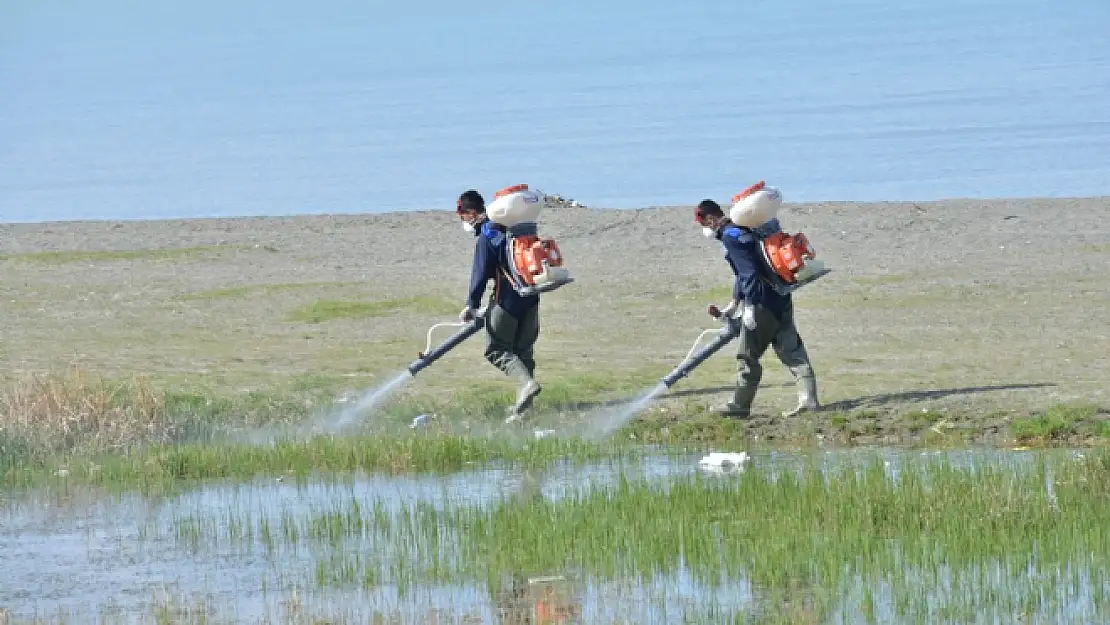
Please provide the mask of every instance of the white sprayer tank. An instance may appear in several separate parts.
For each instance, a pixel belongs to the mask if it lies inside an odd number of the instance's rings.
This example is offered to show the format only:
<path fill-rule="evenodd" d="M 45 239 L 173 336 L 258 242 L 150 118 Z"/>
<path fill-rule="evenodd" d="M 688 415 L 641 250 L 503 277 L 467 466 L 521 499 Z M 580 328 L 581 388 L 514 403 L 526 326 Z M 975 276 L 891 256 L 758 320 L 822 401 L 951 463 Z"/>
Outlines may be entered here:
<path fill-rule="evenodd" d="M 738 225 L 754 229 L 775 218 L 782 205 L 782 195 L 778 188 L 763 185 L 761 182 L 736 196 L 729 213 L 730 220 Z"/>
<path fill-rule="evenodd" d="M 521 223 L 536 222 L 545 204 L 545 198 L 538 193 L 528 189 L 528 185 L 522 184 L 509 187 L 497 192 L 494 199 L 487 207 L 487 216 L 493 222 L 506 227 L 512 227 Z"/>

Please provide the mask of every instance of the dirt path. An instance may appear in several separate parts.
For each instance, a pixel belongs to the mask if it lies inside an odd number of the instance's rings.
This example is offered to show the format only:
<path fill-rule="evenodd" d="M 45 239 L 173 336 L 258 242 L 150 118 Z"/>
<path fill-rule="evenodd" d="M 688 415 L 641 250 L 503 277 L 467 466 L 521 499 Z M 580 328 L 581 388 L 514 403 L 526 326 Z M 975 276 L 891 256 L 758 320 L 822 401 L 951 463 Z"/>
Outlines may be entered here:
<path fill-rule="evenodd" d="M 408 364 L 422 347 L 429 323 L 454 320 L 466 287 L 472 243 L 449 211 L 357 216 L 223 219 L 181 221 L 0 225 L 0 325 L 5 378 L 76 363 L 112 374 L 145 373 L 171 382 L 236 390 L 344 378 L 352 389 L 367 386 Z M 1110 407 L 1110 198 L 1088 199 L 789 205 L 781 217 L 786 230 L 806 232 L 834 273 L 795 295 L 797 321 L 818 372 L 822 398 L 834 415 L 800 420 L 757 419 L 746 427 L 768 434 L 854 427 L 877 440 L 923 409 L 931 425 L 972 418 L 981 431 L 1003 430 L 1010 418 L 1072 401 Z M 542 229 L 558 238 L 578 283 L 544 297 L 538 374 L 551 390 L 546 401 L 563 404 L 619 396 L 651 383 L 677 365 L 700 330 L 713 325 L 703 311 L 709 302 L 725 303 L 731 277 L 717 243 L 703 239 L 687 207 L 620 211 L 562 208 L 547 212 Z M 470 383 L 508 392 L 512 386 L 481 358 L 481 340 L 473 340 L 430 369 L 409 392 L 445 397 Z M 673 420 L 725 399 L 736 368 L 728 348 L 675 387 L 663 403 Z M 787 373 L 769 352 L 757 407 L 772 415 L 792 405 L 794 392 Z"/>

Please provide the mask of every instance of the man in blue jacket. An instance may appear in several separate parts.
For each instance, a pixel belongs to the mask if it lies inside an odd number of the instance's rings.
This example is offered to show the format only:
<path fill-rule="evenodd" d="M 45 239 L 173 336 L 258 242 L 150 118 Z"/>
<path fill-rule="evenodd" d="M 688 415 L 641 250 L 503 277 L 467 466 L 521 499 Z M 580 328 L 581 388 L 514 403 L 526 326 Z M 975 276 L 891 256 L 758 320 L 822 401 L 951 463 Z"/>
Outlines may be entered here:
<path fill-rule="evenodd" d="M 533 378 L 535 368 L 534 347 L 539 335 L 539 295 L 521 296 L 514 288 L 508 274 L 509 251 L 504 227 L 490 222 L 487 217 L 484 199 L 476 190 L 467 190 L 457 199 L 457 213 L 467 231 L 473 233 L 476 238 L 468 297 L 459 319 L 465 322 L 472 320 L 480 305 L 488 280 L 494 280 L 494 286 L 486 316 L 487 345 L 485 351 L 486 359 L 508 376 L 516 378 L 519 382 L 517 399 L 507 419 L 507 423 L 520 420 L 542 388 Z"/>
<path fill-rule="evenodd" d="M 750 415 L 752 403 L 762 376 L 761 358 L 769 345 L 773 347 L 778 358 L 791 372 L 797 383 L 799 401 L 797 407 L 782 416 L 791 416 L 806 411 L 819 409 L 815 376 L 804 344 L 794 324 L 792 296 L 775 291 L 770 281 L 769 270 L 762 258 L 759 234 L 754 230 L 734 224 L 715 201 L 706 198 L 695 209 L 695 219 L 703 228 L 705 236 L 718 239 L 725 249 L 725 257 L 735 276 L 731 301 L 721 312 L 731 318 L 743 307 L 740 321 L 743 325 L 737 357 L 739 373 L 733 401 L 713 411 L 726 416 L 746 417 Z"/>

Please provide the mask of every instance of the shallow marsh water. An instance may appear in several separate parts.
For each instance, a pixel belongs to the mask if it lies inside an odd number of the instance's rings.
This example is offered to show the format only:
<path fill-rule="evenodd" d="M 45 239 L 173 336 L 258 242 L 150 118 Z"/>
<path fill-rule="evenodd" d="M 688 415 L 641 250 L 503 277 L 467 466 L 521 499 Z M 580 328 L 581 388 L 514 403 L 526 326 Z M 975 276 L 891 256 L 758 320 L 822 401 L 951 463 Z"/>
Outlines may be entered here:
<path fill-rule="evenodd" d="M 700 472 L 697 454 L 604 462 L 587 466 L 556 465 L 541 471 L 498 466 L 446 476 L 347 476 L 299 483 L 271 478 L 244 484 L 218 483 L 168 497 L 106 496 L 85 490 L 61 488 L 9 500 L 0 529 L 0 606 L 17 618 L 67 616 L 67 623 L 102 615 L 125 621 L 156 609 L 165 595 L 203 602 L 224 617 L 254 621 L 279 617 L 293 601 L 311 613 L 363 621 L 375 613 L 419 620 L 436 611 L 440 622 L 493 622 L 505 578 L 553 574 L 568 576 L 584 622 L 663 622 L 669 619 L 714 614 L 757 614 L 764 608 L 761 588 L 741 574 L 707 579 L 691 562 L 651 574 L 617 575 L 583 569 L 478 572 L 461 560 L 460 528 L 451 525 L 450 511 L 467 507 L 491 508 L 506 501 L 540 498 L 556 501 L 643 480 L 663 490 Z M 1110 592 L 1105 554 L 1078 555 L 1065 570 L 990 560 L 953 569 L 899 566 L 888 571 L 850 577 L 832 617 L 838 622 L 878 621 L 897 622 L 908 614 L 934 622 L 975 615 L 991 623 L 1022 611 L 1062 622 L 1090 622 Z M 1004 467 L 1017 473 L 1083 457 L 1081 452 L 831 450 L 805 454 L 780 451 L 754 453 L 744 471 L 707 476 L 710 480 L 736 481 L 755 471 L 776 480 L 816 464 L 831 478 L 839 469 L 860 473 L 879 465 L 893 477 L 910 464 L 947 458 L 953 468 Z"/>

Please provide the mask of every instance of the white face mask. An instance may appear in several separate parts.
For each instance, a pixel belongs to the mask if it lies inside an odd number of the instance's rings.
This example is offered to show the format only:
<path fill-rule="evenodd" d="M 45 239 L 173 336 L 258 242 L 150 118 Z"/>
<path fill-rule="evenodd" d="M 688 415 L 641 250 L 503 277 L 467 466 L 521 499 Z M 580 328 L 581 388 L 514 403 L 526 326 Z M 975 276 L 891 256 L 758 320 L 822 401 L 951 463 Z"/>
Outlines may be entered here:
<path fill-rule="evenodd" d="M 715 238 L 716 234 L 715 229 L 707 227 L 703 227 L 703 235 L 708 238 Z"/>
<path fill-rule="evenodd" d="M 468 222 L 462 222 L 462 226 L 465 231 L 469 233 L 474 233 L 476 229 L 472 223 Z"/>

